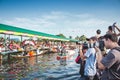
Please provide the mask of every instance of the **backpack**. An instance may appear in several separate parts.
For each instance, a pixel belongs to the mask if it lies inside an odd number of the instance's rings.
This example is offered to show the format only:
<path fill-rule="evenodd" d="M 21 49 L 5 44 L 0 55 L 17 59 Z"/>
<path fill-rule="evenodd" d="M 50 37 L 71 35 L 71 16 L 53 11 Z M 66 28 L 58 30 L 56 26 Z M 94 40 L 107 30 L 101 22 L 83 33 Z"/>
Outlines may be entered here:
<path fill-rule="evenodd" d="M 116 79 L 112 79 L 110 78 L 112 77 L 108 76 L 109 79 L 114 80 L 120 80 L 120 70 L 116 72 L 118 72 L 119 73 L 115 73 L 114 78 Z M 119 51 L 120 54 L 120 47 L 116 47 L 111 50 L 115 50 Z M 112 68 L 115 69 L 117 68 L 115 67 L 117 66 L 113 65 Z M 110 69 L 107 69 L 109 70 L 107 71 L 112 73 Z M 115 71 L 116 71 L 117 70 L 115 70 Z"/>
<path fill-rule="evenodd" d="M 111 50 L 113 50 L 114 49 L 120 52 L 120 47 L 116 47 Z"/>

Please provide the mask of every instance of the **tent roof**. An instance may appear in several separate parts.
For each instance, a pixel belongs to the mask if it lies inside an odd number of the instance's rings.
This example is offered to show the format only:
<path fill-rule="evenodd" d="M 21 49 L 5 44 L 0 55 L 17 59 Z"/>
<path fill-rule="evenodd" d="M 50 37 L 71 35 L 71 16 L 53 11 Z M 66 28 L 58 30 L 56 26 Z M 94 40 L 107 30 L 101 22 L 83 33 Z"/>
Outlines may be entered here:
<path fill-rule="evenodd" d="M 3 33 L 17 35 L 30 36 L 35 36 L 45 39 L 51 39 L 55 40 L 68 41 L 74 41 L 74 40 L 66 38 L 64 38 L 54 35 L 41 32 L 30 30 L 16 27 L 8 25 L 2 24 L 0 24 L 0 33 Z"/>

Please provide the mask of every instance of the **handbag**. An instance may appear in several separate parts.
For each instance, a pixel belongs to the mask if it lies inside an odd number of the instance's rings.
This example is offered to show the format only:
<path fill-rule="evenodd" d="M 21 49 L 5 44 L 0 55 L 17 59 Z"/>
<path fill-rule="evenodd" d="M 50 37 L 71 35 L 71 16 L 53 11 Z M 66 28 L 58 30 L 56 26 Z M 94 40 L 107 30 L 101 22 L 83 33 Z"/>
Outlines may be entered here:
<path fill-rule="evenodd" d="M 79 64 L 81 63 L 81 59 L 79 53 L 75 60 L 76 63 Z"/>

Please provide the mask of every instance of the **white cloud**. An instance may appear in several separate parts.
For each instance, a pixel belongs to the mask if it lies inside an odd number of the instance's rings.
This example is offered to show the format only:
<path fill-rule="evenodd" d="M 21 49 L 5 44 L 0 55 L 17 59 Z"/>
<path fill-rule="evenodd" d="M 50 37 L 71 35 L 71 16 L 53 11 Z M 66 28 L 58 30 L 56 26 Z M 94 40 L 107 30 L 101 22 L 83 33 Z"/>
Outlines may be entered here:
<path fill-rule="evenodd" d="M 104 30 L 103 32 L 105 32 L 105 28 L 106 27 L 110 24 L 112 23 L 109 21 L 104 20 L 96 18 L 95 17 L 95 16 L 87 13 L 77 14 L 64 12 L 54 11 L 50 12 L 52 13 L 41 15 L 40 17 L 28 18 L 17 17 L 10 20 L 6 20 L 0 19 L 1 22 L 5 24 L 16 26 L 23 28 L 25 28 L 33 30 L 40 31 L 48 33 L 56 34 L 61 33 L 65 34 L 67 36 L 71 36 L 71 35 L 73 36 L 80 35 L 84 34 L 90 36 L 94 34 L 95 34 L 95 32 L 98 28 L 102 30 Z"/>
<path fill-rule="evenodd" d="M 93 17 L 93 15 L 86 13 L 82 14 L 76 14 L 75 16 L 79 18 L 88 18 Z"/>
<path fill-rule="evenodd" d="M 36 26 L 37 27 L 47 27 L 55 25 L 55 23 L 42 19 L 36 18 L 37 19 L 28 18 L 30 19 L 26 18 L 15 18 L 12 20 L 5 20 L 4 23 L 17 26 L 22 27 L 31 27 L 29 26 L 34 27 Z"/>

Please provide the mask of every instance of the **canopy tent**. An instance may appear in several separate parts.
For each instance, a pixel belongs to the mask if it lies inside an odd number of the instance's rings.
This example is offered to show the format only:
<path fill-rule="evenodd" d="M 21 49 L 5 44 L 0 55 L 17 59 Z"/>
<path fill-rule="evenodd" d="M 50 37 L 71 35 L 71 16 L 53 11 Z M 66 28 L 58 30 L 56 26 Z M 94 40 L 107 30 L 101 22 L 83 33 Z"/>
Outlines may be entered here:
<path fill-rule="evenodd" d="M 58 36 L 45 33 L 35 31 L 31 30 L 29 30 L 25 29 L 12 26 L 3 24 L 0 24 L 0 33 L 5 34 L 10 34 L 23 36 L 34 37 L 32 36 L 37 37 L 43 39 L 49 39 L 54 40 L 67 41 L 74 41 L 72 42 L 76 41 L 76 40 L 65 38 L 63 38 Z"/>

